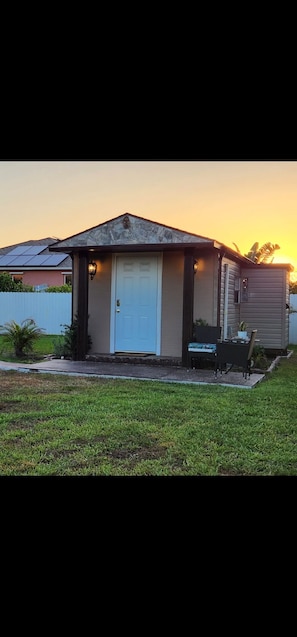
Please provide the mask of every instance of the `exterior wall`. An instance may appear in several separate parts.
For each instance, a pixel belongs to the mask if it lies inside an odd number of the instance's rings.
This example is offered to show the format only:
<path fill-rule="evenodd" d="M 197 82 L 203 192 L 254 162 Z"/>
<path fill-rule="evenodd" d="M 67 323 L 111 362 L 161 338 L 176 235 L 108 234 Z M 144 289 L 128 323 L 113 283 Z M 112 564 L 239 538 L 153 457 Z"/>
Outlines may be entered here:
<path fill-rule="evenodd" d="M 289 342 L 289 310 L 285 308 L 289 300 L 289 273 L 283 268 L 251 267 L 240 270 L 240 266 L 230 259 L 223 258 L 221 275 L 220 323 L 223 337 L 237 333 L 239 320 L 246 320 L 249 332 L 253 329 L 258 329 L 257 338 L 266 349 L 286 350 Z M 182 357 L 183 285 L 184 256 L 182 250 L 163 252 L 162 281 L 161 333 L 161 356 Z M 93 280 L 89 280 L 89 332 L 92 338 L 92 353 L 110 353 L 112 255 L 107 253 L 103 261 L 96 253 L 92 253 L 92 258 L 97 262 L 97 273 Z M 206 320 L 209 325 L 217 325 L 217 305 L 218 259 L 217 254 L 204 251 L 198 261 L 198 270 L 194 278 L 194 293 L 193 322 L 199 318 Z M 242 281 L 244 277 L 248 277 L 248 300 L 235 303 L 234 294 L 236 279 Z M 73 261 L 73 317 L 77 311 L 78 295 L 78 258 L 76 254 Z M 225 296 L 226 290 L 228 294 L 227 300 Z"/>
<path fill-rule="evenodd" d="M 34 286 L 43 284 L 47 284 L 49 286 L 59 286 L 63 285 L 64 281 L 64 276 L 61 272 L 66 272 L 66 270 L 59 271 L 32 271 L 24 272 L 23 275 L 22 280 L 24 284 L 32 285 Z M 71 274 L 71 270 L 69 273 Z"/>
<path fill-rule="evenodd" d="M 59 271 L 55 270 L 29 271 L 25 271 L 20 268 L 15 272 L 21 272 L 23 273 L 21 277 L 24 284 L 34 286 L 45 284 L 49 286 L 59 286 L 63 285 L 64 281 L 64 277 L 63 273 L 67 272 L 67 269 L 63 269 Z M 7 268 L 6 272 L 7 271 L 13 276 L 14 272 Z M 69 274 L 71 274 L 72 270 L 69 270 Z"/>
<path fill-rule="evenodd" d="M 193 322 L 200 318 L 206 321 L 210 325 L 217 326 L 217 273 L 218 263 L 217 254 L 209 254 L 205 252 L 202 257 L 198 256 L 198 269 L 194 277 L 194 297 L 193 318 Z"/>
<path fill-rule="evenodd" d="M 181 252 L 164 252 L 163 257 L 162 290 L 161 332 L 161 356 L 171 356 L 182 357 L 182 331 L 183 309 L 183 281 L 184 257 Z"/>
<path fill-rule="evenodd" d="M 257 339 L 259 339 L 259 344 L 267 349 L 286 350 L 289 338 L 289 310 L 285 308 L 289 301 L 289 273 L 283 268 L 276 268 L 274 265 L 272 270 L 260 266 L 255 268 L 243 268 L 241 271 L 241 278 L 248 277 L 248 300 L 240 302 L 240 320 L 246 321 L 248 325 L 248 333 L 253 329 L 257 329 Z"/>
<path fill-rule="evenodd" d="M 161 332 L 161 356 L 182 357 L 182 327 L 183 305 L 183 276 L 184 258 L 182 252 L 163 252 L 162 281 Z M 96 252 L 91 256 L 97 264 L 97 272 L 93 280 L 89 282 L 89 292 L 88 311 L 89 315 L 88 332 L 92 339 L 92 347 L 89 353 L 110 353 L 110 323 L 112 263 L 112 254 L 107 254 L 103 262 L 96 259 Z M 78 260 L 74 259 L 73 306 L 77 308 L 77 278 Z"/>
<path fill-rule="evenodd" d="M 112 254 L 107 254 L 104 260 L 99 259 L 92 255 L 92 259 L 97 263 L 97 271 L 95 276 L 92 281 L 89 278 L 89 291 L 88 310 L 89 314 L 88 331 L 92 339 L 92 346 L 90 353 L 110 353 L 110 322 L 111 294 Z"/>

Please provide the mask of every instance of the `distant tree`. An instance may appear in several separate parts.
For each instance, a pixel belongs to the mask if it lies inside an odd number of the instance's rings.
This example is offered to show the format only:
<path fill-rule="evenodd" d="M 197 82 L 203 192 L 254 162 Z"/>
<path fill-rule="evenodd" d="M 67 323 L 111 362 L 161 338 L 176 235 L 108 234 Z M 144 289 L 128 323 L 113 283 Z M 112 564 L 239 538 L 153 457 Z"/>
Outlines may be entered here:
<path fill-rule="evenodd" d="M 289 294 L 297 294 L 297 280 L 295 281 L 291 281 L 289 285 Z"/>
<path fill-rule="evenodd" d="M 28 285 L 23 284 L 21 281 L 14 281 L 14 280 L 9 273 L 5 272 L 0 272 L 0 292 L 29 292 L 33 291 L 33 287 Z"/>
<path fill-rule="evenodd" d="M 15 283 L 11 276 L 6 272 L 1 272 L 0 275 L 0 291 L 5 292 L 14 291 L 15 289 Z"/>
<path fill-rule="evenodd" d="M 259 264 L 262 263 L 273 263 L 274 254 L 276 250 L 280 249 L 280 246 L 278 244 L 274 244 L 268 241 L 259 248 L 259 243 L 255 242 L 252 246 L 247 254 L 243 255 L 248 258 L 255 263 Z M 233 244 L 240 255 L 241 253 L 237 245 L 233 241 Z"/>

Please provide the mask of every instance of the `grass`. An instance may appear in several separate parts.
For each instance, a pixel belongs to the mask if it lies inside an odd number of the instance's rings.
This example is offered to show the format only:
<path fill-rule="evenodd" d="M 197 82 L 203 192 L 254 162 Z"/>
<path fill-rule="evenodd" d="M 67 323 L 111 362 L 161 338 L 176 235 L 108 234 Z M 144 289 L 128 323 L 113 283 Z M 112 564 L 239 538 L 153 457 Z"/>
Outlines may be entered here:
<path fill-rule="evenodd" d="M 147 381 L 107 379 L 0 371 L 1 394 L 0 401 L 0 475 L 16 476 L 264 476 L 297 475 L 297 425 L 296 416 L 297 390 L 297 346 L 289 346 L 294 352 L 290 359 L 282 359 L 278 367 L 263 381 L 252 390 L 243 390 L 232 387 L 170 384 Z"/>

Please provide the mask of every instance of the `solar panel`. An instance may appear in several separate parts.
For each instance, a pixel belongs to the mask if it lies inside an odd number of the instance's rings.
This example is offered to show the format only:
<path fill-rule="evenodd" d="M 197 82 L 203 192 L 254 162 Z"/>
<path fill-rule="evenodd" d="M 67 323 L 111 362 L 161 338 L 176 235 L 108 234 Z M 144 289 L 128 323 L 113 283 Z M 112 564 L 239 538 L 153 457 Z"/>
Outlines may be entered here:
<path fill-rule="evenodd" d="M 47 246 L 42 246 L 28 246 L 26 252 L 24 252 L 24 248 L 19 246 L 10 252 L 0 257 L 0 267 L 21 267 L 23 266 L 27 268 L 44 266 L 49 267 L 55 267 L 64 261 L 69 256 L 65 253 L 51 254 L 47 253 L 43 254 L 39 254 L 39 252 L 47 248 Z"/>
<path fill-rule="evenodd" d="M 0 266 L 6 267 L 7 266 L 13 261 L 15 257 L 14 256 L 10 256 L 10 257 L 6 255 L 2 255 L 4 256 L 0 257 Z"/>
<path fill-rule="evenodd" d="M 19 266 L 25 266 L 30 259 L 30 256 L 25 257 L 27 256 L 21 255 L 23 256 L 16 256 L 12 257 L 12 261 L 10 261 L 9 265 L 10 267 Z"/>
<path fill-rule="evenodd" d="M 46 262 L 44 262 L 44 265 L 49 266 L 55 266 L 62 262 L 66 257 L 68 255 L 60 254 L 54 254 L 52 255 L 47 255 L 48 259 L 47 257 Z"/>
<path fill-rule="evenodd" d="M 27 246 L 27 249 L 24 245 L 22 254 L 27 255 L 37 255 L 39 254 L 49 246 L 46 245 L 30 245 L 32 246 Z"/>
<path fill-rule="evenodd" d="M 23 246 L 17 246 L 17 247 L 7 253 L 7 256 L 18 255 L 23 254 L 24 248 Z"/>
<path fill-rule="evenodd" d="M 48 257 L 48 253 L 43 255 L 29 256 L 26 265 L 26 267 L 33 267 L 41 266 L 44 264 Z"/>

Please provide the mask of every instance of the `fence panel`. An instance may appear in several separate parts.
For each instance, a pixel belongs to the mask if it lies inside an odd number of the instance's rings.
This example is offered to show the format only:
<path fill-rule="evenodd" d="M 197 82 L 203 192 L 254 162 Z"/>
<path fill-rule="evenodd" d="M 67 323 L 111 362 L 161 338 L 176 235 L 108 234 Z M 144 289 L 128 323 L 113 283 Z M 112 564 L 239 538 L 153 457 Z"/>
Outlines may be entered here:
<path fill-rule="evenodd" d="M 19 324 L 24 320 L 28 318 L 33 318 L 38 326 L 44 329 L 45 333 L 50 334 L 60 334 L 63 329 L 63 326 L 71 323 L 72 298 L 72 293 L 38 293 L 6 292 L 0 292 L 0 325 L 13 320 Z M 293 344 L 297 344 L 297 294 L 292 294 L 290 298 L 289 331 L 289 343 Z"/>
<path fill-rule="evenodd" d="M 297 294 L 291 294 L 290 297 L 290 311 L 291 309 L 289 316 L 289 343 L 293 344 L 297 344 Z"/>
<path fill-rule="evenodd" d="M 72 293 L 42 293 L 4 292 L 0 292 L 0 325 L 13 320 L 19 324 L 24 320 L 28 318 L 33 318 L 39 328 L 44 328 L 44 333 L 51 334 L 60 334 L 65 324 L 68 325 L 71 323 Z"/>

